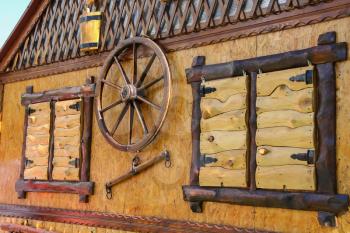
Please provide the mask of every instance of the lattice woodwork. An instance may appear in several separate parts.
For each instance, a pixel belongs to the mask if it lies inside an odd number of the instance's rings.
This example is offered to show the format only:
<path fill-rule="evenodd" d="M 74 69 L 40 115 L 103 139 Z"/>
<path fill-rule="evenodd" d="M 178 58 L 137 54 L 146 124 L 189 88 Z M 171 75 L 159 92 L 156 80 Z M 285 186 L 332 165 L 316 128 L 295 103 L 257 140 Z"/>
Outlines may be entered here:
<path fill-rule="evenodd" d="M 173 0 L 169 1 L 153 0 L 104 0 L 94 6 L 92 10 L 102 11 L 104 16 L 101 32 L 101 45 L 98 52 L 112 49 L 121 40 L 135 36 L 145 35 L 153 39 L 171 37 L 187 33 L 196 32 L 204 29 L 221 26 L 227 24 L 233 24 L 271 14 L 276 14 L 305 6 L 322 2 L 327 0 Z M 47 64 L 83 56 L 84 54 L 79 52 L 79 17 L 82 13 L 84 6 L 84 0 L 52 0 L 7 67 L 6 71 L 12 71 L 24 69 L 29 67 Z"/>

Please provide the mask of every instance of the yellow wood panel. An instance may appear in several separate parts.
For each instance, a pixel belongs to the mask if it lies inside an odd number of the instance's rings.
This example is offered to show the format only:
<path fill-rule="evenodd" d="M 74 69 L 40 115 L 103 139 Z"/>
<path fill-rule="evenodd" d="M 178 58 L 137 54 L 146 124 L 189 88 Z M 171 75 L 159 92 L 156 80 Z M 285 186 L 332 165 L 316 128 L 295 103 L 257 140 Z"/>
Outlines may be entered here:
<path fill-rule="evenodd" d="M 246 110 L 234 110 L 236 111 L 232 111 L 218 115 L 214 117 L 207 119 L 201 119 L 201 132 L 204 132 L 218 130 L 245 130 L 246 128 L 246 120 L 245 118 L 246 114 Z"/>
<path fill-rule="evenodd" d="M 27 143 L 26 152 L 26 156 L 30 157 L 39 156 L 44 156 L 48 157 L 49 149 L 49 145 L 28 145 Z"/>
<path fill-rule="evenodd" d="M 229 187 L 246 187 L 246 169 L 236 170 L 227 169 L 219 167 L 203 167 L 200 169 L 199 178 L 199 182 L 201 186 L 208 186 Z"/>
<path fill-rule="evenodd" d="M 67 180 L 78 181 L 79 179 L 79 168 L 72 168 L 67 166 L 63 167 L 54 167 L 52 174 L 52 178 L 55 180 Z"/>
<path fill-rule="evenodd" d="M 43 114 L 45 115 L 38 116 L 30 115 L 28 118 L 28 126 L 31 127 L 36 127 L 49 124 L 50 122 L 50 115 L 48 114 Z"/>
<path fill-rule="evenodd" d="M 60 116 L 73 115 L 77 114 L 80 112 L 75 109 L 70 108 L 70 106 L 82 101 L 78 100 L 74 99 L 75 100 L 61 101 L 57 102 L 55 105 L 55 112 L 56 116 Z"/>
<path fill-rule="evenodd" d="M 57 167 L 64 167 L 75 168 L 75 165 L 76 157 L 66 156 L 57 156 L 57 154 L 55 154 L 54 158 L 52 163 L 54 167 L 54 170 Z M 79 163 L 78 164 L 79 166 Z"/>
<path fill-rule="evenodd" d="M 60 149 L 66 148 L 64 147 L 71 145 L 69 146 L 79 147 L 80 145 L 80 136 L 68 137 L 60 137 L 56 136 L 54 141 L 55 149 L 57 149 L 62 148 Z"/>
<path fill-rule="evenodd" d="M 287 165 L 307 165 L 307 161 L 303 161 L 291 158 L 291 155 L 296 154 L 303 153 L 307 153 L 307 149 L 302 148 L 284 147 L 261 146 L 260 146 L 257 149 L 256 161 L 258 166 L 266 166 Z"/>
<path fill-rule="evenodd" d="M 55 153 L 54 151 L 55 156 L 62 157 L 70 157 L 79 158 L 79 146 L 75 146 L 67 145 L 65 147 L 61 148 L 55 148 Z"/>
<path fill-rule="evenodd" d="M 235 110 L 244 109 L 246 108 L 246 94 L 235 94 L 237 95 L 233 95 L 226 100 L 228 101 L 223 102 L 223 103 L 216 99 L 203 99 L 201 100 L 201 104 L 202 118 L 207 119 L 223 113 Z"/>
<path fill-rule="evenodd" d="M 27 129 L 27 134 L 30 135 L 47 135 L 49 133 L 50 125 L 48 124 L 44 124 L 46 125 L 43 125 L 35 127 L 29 126 Z"/>
<path fill-rule="evenodd" d="M 206 160 L 211 161 L 206 163 L 205 164 L 206 167 L 221 167 L 227 169 L 245 169 L 246 167 L 246 150 L 228 150 L 230 151 L 226 151 L 214 154 L 206 154 L 205 156 Z"/>
<path fill-rule="evenodd" d="M 36 145 L 38 144 L 45 145 L 49 144 L 50 135 L 51 134 L 47 133 L 43 135 L 28 135 L 27 138 L 27 145 Z"/>
<path fill-rule="evenodd" d="M 276 111 L 266 112 L 262 113 L 257 116 L 257 127 L 259 128 L 263 128 L 274 127 L 283 126 L 291 128 L 295 128 L 303 126 L 309 126 L 313 125 L 314 119 L 314 113 L 301 113 L 296 111 L 290 110 L 286 110 L 282 111 Z"/>
<path fill-rule="evenodd" d="M 70 115 L 57 117 L 55 120 L 55 127 L 62 128 L 73 128 L 79 126 L 80 126 L 80 114 L 75 114 L 77 115 Z"/>
<path fill-rule="evenodd" d="M 260 113 L 269 111 L 288 110 L 294 110 L 300 112 L 304 112 L 304 113 L 313 111 L 313 89 L 309 88 L 297 91 L 291 91 L 287 86 L 283 85 L 276 88 L 274 92 L 270 96 L 262 97 L 257 97 L 256 105 L 257 107 L 257 113 Z"/>
<path fill-rule="evenodd" d="M 314 148 L 313 134 L 314 126 L 304 126 L 293 129 L 286 127 L 277 127 L 269 128 L 257 129 L 256 136 L 256 142 L 258 146 L 280 146 L 293 147 L 310 148 Z"/>
<path fill-rule="evenodd" d="M 75 126 L 77 127 L 69 128 L 55 128 L 55 133 L 54 131 L 55 137 L 69 137 L 69 138 L 77 136 L 79 137 L 80 135 L 80 126 Z"/>
<path fill-rule="evenodd" d="M 26 169 L 35 167 L 36 166 L 47 166 L 48 164 L 48 157 L 44 156 L 36 156 L 32 157 L 26 157 L 27 160 L 31 160 L 29 161 L 27 161 L 26 165 Z"/>
<path fill-rule="evenodd" d="M 47 180 L 48 178 L 47 174 L 48 170 L 48 166 L 47 165 L 45 166 L 37 166 L 30 168 L 26 168 L 24 171 L 24 179 L 32 179 L 43 180 Z"/>
<path fill-rule="evenodd" d="M 315 170 L 314 166 L 294 165 L 285 165 L 283 166 L 276 166 L 262 167 L 258 166 L 256 172 L 256 180 L 257 188 L 274 189 L 299 190 L 304 190 L 315 191 Z"/>
<path fill-rule="evenodd" d="M 211 131 L 213 132 L 209 132 L 201 133 L 200 140 L 200 147 L 201 153 L 206 154 L 218 153 L 219 152 L 235 149 L 246 149 L 246 131 Z"/>
<path fill-rule="evenodd" d="M 210 81 L 205 82 L 205 87 L 209 87 L 214 88 L 217 90 L 215 92 L 209 93 L 202 97 L 204 99 L 210 98 L 211 99 L 217 99 L 221 101 L 221 102 L 225 102 L 229 97 L 236 94 L 245 93 L 247 92 L 247 87 L 246 83 L 247 79 L 244 75 L 240 77 L 228 78 L 218 80 Z"/>
<path fill-rule="evenodd" d="M 29 107 L 30 109 L 35 110 L 29 115 L 33 116 L 37 116 L 41 117 L 43 115 L 50 115 L 50 103 L 48 102 L 44 102 L 42 103 L 30 104 Z"/>
<path fill-rule="evenodd" d="M 313 66 L 306 66 L 308 67 L 303 67 L 292 69 L 273 72 L 267 73 L 258 74 L 257 85 L 257 95 L 260 96 L 267 96 L 271 94 L 278 86 L 285 85 L 291 90 L 299 90 L 307 88 L 312 88 L 314 84 L 307 84 L 304 82 L 298 82 L 290 81 L 290 78 L 294 76 L 304 74 L 308 70 L 313 70 Z"/>

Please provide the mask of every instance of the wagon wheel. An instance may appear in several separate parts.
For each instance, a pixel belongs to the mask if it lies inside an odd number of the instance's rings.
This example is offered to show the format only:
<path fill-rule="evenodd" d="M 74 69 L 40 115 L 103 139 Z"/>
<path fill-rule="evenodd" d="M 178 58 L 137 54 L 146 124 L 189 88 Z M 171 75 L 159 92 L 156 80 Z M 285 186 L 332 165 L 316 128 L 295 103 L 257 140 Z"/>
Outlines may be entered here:
<path fill-rule="evenodd" d="M 102 133 L 108 142 L 116 148 L 123 151 L 129 151 L 134 152 L 139 151 L 151 143 L 158 133 L 165 119 L 168 109 L 171 93 L 171 77 L 168 62 L 165 55 L 160 47 L 154 42 L 147 38 L 135 37 L 126 40 L 119 43 L 119 46 L 112 51 L 105 62 L 96 86 L 96 100 L 95 98 L 96 109 L 95 109 L 99 127 Z M 127 142 L 122 142 L 117 138 L 121 123 L 126 116 L 128 119 L 127 130 Z M 132 74 L 128 75 L 121 63 L 121 59 L 128 54 L 132 57 Z M 107 87 L 117 96 L 112 102 L 105 106 L 102 100 Z M 156 116 L 152 116 L 153 121 L 153 125 L 147 125 L 145 118 L 146 113 L 142 108 L 152 108 Z M 149 74 L 150 69 L 154 64 L 155 60 L 159 61 L 160 67 L 159 72 L 156 72 L 156 77 L 152 80 Z M 148 59 L 141 73 L 137 70 L 141 67 L 139 54 L 144 53 L 152 55 L 150 57 L 142 58 L 144 60 Z M 105 115 L 110 110 L 117 111 L 111 118 L 113 123 L 109 120 L 108 125 Z M 159 103 L 152 102 L 148 97 L 151 96 L 161 96 Z M 120 75 L 116 75 L 116 72 L 111 72 L 112 65 L 116 66 L 119 71 Z M 132 132 L 138 127 L 135 131 L 142 132 L 136 140 Z M 107 80 L 109 74 L 114 77 L 116 81 Z M 138 124 L 135 124 L 134 116 L 135 112 Z M 160 90 L 161 93 L 152 93 Z M 158 87 L 155 91 L 155 86 Z"/>

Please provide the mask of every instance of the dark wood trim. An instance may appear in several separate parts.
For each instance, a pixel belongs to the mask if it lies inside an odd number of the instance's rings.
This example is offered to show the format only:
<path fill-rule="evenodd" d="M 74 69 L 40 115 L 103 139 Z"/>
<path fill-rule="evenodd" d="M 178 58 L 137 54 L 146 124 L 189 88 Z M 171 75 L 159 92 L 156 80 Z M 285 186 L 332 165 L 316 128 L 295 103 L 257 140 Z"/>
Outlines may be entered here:
<path fill-rule="evenodd" d="M 4 231 L 18 233 L 56 233 L 54 232 L 45 230 L 23 225 L 8 223 L 0 223 L 0 229 Z"/>
<path fill-rule="evenodd" d="M 49 135 L 50 135 L 49 142 L 49 149 L 48 168 L 48 176 L 47 176 L 49 181 L 52 181 L 53 166 L 54 152 L 54 144 L 55 136 L 54 138 L 55 124 L 55 119 L 56 117 L 55 112 L 56 106 L 55 108 L 56 101 L 54 100 L 55 101 L 50 101 L 50 124 Z"/>
<path fill-rule="evenodd" d="M 242 189 L 214 187 L 183 186 L 184 200 L 192 202 L 202 202 L 207 201 L 229 203 L 233 204 L 254 206 L 261 207 L 266 207 L 314 211 L 323 211 L 337 214 L 348 211 L 349 200 L 349 196 L 340 194 L 335 195 L 314 193 L 298 192 L 287 192 L 279 191 L 257 190 L 253 191 Z"/>
<path fill-rule="evenodd" d="M 247 173 L 249 178 L 249 182 L 248 183 L 251 191 L 252 190 L 256 190 L 256 181 L 255 176 L 257 165 L 256 161 L 256 157 L 257 147 L 256 142 L 257 118 L 256 107 L 257 91 L 256 87 L 257 83 L 257 74 L 256 72 L 252 72 L 249 77 L 248 86 L 249 84 L 248 91 L 249 91 L 247 95 L 249 98 L 248 107 L 249 105 L 248 116 L 249 116 L 248 121 L 248 142 L 247 144 L 249 148 L 248 149 L 248 160 L 247 164 L 249 164 L 249 169 L 247 169 Z"/>
<path fill-rule="evenodd" d="M 28 94 L 27 93 L 22 95 L 22 104 L 25 105 L 43 102 L 58 101 L 68 100 L 83 97 L 94 97 L 95 93 L 95 84 L 88 84 L 81 86 L 69 87 L 41 92 L 36 93 Z"/>
<path fill-rule="evenodd" d="M 93 97 L 83 97 L 83 102 L 82 100 L 83 106 L 82 112 L 83 116 L 83 125 L 81 149 L 81 160 L 80 181 L 84 182 L 88 182 L 90 178 L 90 171 L 91 149 L 92 132 L 93 110 Z M 88 201 L 88 195 L 81 195 L 80 198 L 80 202 L 87 203 Z M 86 85 L 94 84 L 93 83 L 93 77 L 90 77 L 92 78 L 86 80 Z"/>
<path fill-rule="evenodd" d="M 16 183 L 15 188 L 17 192 L 45 192 L 64 193 L 68 193 L 84 195 L 92 195 L 93 193 L 93 189 L 94 185 L 93 182 L 84 182 L 52 181 L 48 181 L 28 180 L 18 180 Z"/>
<path fill-rule="evenodd" d="M 325 64 L 321 64 L 316 66 L 318 80 L 317 81 L 317 102 L 318 108 L 316 113 L 317 131 L 316 129 L 318 142 L 317 145 L 317 158 L 316 162 L 317 182 L 317 191 L 321 193 L 334 194 L 337 192 L 336 174 L 336 104 L 336 77 L 333 63 L 327 63 Z"/>
<path fill-rule="evenodd" d="M 22 180 L 24 179 L 24 173 L 26 160 L 25 151 L 26 153 L 26 148 L 27 142 L 26 144 L 27 138 L 28 121 L 29 115 L 29 105 L 26 105 L 25 108 L 24 124 L 23 132 L 23 136 L 22 151 L 21 158 L 20 175 L 19 179 Z M 20 190 L 16 193 L 18 193 L 18 198 L 22 199 L 26 197 L 26 195 L 24 191 L 22 190 Z M 26 89 L 26 94 L 32 94 L 34 89 L 33 90 L 33 86 L 27 86 Z"/>
<path fill-rule="evenodd" d="M 268 231 L 240 228 L 227 225 L 221 225 L 205 223 L 167 219 L 154 217 L 134 216 L 111 213 L 61 209 L 41 207 L 13 205 L 0 204 L 0 216 L 11 217 L 63 223 L 83 225 L 93 227 L 97 227 L 144 233 L 191 233 L 195 232 L 218 233 L 273 233 L 272 231 Z"/>
<path fill-rule="evenodd" d="M 262 17 L 257 20 L 249 20 L 237 23 L 201 31 L 169 38 L 155 40 L 168 52 L 176 51 L 196 47 L 202 46 L 245 37 L 297 27 L 308 25 L 339 18 L 350 16 L 350 2 L 347 0 L 337 0 L 329 2 L 323 2 L 316 5 L 312 5 L 301 9 L 296 9 L 279 14 Z M 7 83 L 33 79 L 68 72 L 94 67 L 101 66 L 108 55 L 109 51 L 97 54 L 84 56 L 79 58 L 69 60 L 36 67 L 29 68 L 24 70 L 14 72 L 0 73 L 0 79 L 2 83 Z"/>
<path fill-rule="evenodd" d="M 269 72 L 306 66 L 311 62 L 313 65 L 343 61 L 347 59 L 347 43 L 343 42 L 334 44 L 321 45 L 314 47 L 282 53 L 243 60 L 237 60 L 224 63 L 202 66 L 186 69 L 187 82 L 197 82 L 201 80 L 201 77 L 205 76 L 207 80 L 212 80 L 237 76 L 241 76 L 243 72 L 257 72 L 261 71 L 265 73 Z"/>

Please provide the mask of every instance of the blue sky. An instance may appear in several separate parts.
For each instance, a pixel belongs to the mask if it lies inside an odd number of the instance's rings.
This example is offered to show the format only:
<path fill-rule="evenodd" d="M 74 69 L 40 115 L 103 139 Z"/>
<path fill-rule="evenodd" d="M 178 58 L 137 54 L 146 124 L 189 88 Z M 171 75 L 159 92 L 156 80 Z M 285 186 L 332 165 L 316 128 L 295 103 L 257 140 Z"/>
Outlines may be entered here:
<path fill-rule="evenodd" d="M 0 46 L 1 48 L 14 28 L 16 24 L 30 2 L 30 0 L 1 0 L 0 3 L 1 14 L 0 15 Z"/>

